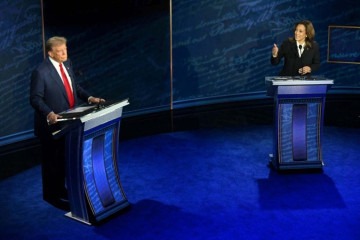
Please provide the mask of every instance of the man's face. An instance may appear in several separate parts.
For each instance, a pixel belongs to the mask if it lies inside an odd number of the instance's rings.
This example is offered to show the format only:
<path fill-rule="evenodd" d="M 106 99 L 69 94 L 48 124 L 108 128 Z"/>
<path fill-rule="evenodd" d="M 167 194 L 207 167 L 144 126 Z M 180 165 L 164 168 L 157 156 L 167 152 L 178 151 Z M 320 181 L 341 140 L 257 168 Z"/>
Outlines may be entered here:
<path fill-rule="evenodd" d="M 60 44 L 62 45 L 57 45 L 52 47 L 52 48 L 53 49 L 48 52 L 49 56 L 55 60 L 56 61 L 60 63 L 61 63 L 67 60 L 67 48 L 66 44 Z"/>

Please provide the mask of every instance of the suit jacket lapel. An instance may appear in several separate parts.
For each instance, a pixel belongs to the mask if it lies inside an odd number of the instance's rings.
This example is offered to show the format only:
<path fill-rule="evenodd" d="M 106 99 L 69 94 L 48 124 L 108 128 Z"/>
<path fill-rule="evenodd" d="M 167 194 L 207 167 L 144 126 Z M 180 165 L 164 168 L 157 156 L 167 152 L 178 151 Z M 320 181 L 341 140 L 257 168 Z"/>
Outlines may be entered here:
<path fill-rule="evenodd" d="M 54 66 L 48 58 L 48 66 L 50 70 L 49 72 L 50 72 L 51 77 L 58 86 L 60 90 L 61 88 L 62 93 L 67 101 L 68 101 L 68 99 L 67 95 L 63 81 Z"/>
<path fill-rule="evenodd" d="M 302 55 L 303 56 L 304 56 L 308 54 L 310 49 L 309 48 L 309 47 L 305 45 Z"/>
<path fill-rule="evenodd" d="M 295 42 L 293 43 L 292 44 L 292 50 L 295 56 L 297 56 L 299 58 L 300 57 L 299 54 L 296 42 Z"/>

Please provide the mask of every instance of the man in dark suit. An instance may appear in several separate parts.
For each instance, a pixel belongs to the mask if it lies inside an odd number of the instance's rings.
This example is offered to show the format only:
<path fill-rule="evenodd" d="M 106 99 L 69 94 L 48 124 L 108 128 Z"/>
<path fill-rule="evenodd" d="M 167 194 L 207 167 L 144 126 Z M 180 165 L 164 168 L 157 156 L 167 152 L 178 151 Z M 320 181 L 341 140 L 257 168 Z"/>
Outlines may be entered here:
<path fill-rule="evenodd" d="M 71 63 L 67 54 L 67 40 L 63 37 L 59 37 L 55 36 L 47 40 L 45 48 L 48 56 L 32 73 L 31 77 L 30 94 L 30 103 L 35 111 L 34 129 L 36 137 L 38 136 L 42 145 L 42 171 L 43 199 L 53 205 L 64 210 L 69 210 L 69 205 L 67 201 L 67 193 L 65 179 L 65 141 L 64 137 L 57 139 L 52 138 L 52 133 L 59 128 L 58 119 L 61 118 L 60 113 L 74 107 L 79 104 L 81 100 L 90 103 L 99 103 L 105 100 L 93 97 L 77 84 L 75 80 L 75 75 L 72 69 Z"/>
<path fill-rule="evenodd" d="M 284 65 L 279 75 L 282 76 L 308 76 L 312 73 L 319 69 L 320 65 L 320 53 L 318 44 L 314 41 L 315 35 L 315 31 L 313 26 L 311 22 L 307 20 L 299 22 L 295 24 L 294 29 L 294 36 L 288 39 L 283 42 L 279 49 L 275 43 L 272 48 L 271 65 L 278 65 L 283 57 L 284 59 Z"/>

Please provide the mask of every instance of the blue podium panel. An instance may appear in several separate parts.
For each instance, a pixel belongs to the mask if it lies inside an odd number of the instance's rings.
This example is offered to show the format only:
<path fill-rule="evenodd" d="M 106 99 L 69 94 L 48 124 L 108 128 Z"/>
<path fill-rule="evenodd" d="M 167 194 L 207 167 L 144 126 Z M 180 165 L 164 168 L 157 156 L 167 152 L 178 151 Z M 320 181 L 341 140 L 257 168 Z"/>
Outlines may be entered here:
<path fill-rule="evenodd" d="M 128 205 L 126 197 L 119 178 L 117 163 L 117 151 L 118 147 L 116 143 L 118 138 L 119 121 L 115 121 L 107 124 L 96 130 L 90 130 L 84 133 L 83 154 L 83 170 L 85 191 L 91 212 L 97 222 L 111 215 L 116 211 L 119 210 Z"/>
<path fill-rule="evenodd" d="M 279 143 L 278 145 L 283 147 L 278 149 L 279 153 L 279 163 L 287 163 L 305 161 L 322 162 L 320 145 L 321 115 L 322 103 L 296 103 L 283 101 L 283 103 L 279 103 L 278 114 L 277 112 L 279 129 L 278 134 Z"/>
<path fill-rule="evenodd" d="M 94 109 L 82 116 L 74 118 L 71 114 L 78 111 L 76 109 L 71 113 L 64 113 L 63 116 L 71 116 L 71 127 L 67 127 L 66 139 L 67 143 L 66 150 L 67 163 L 66 168 L 66 180 L 68 191 L 71 212 L 67 213 L 66 216 L 90 225 L 98 222 L 118 212 L 129 205 L 122 187 L 118 170 L 118 147 L 120 126 L 122 111 L 122 107 L 128 104 L 127 100 L 122 102 L 98 109 Z"/>
<path fill-rule="evenodd" d="M 274 152 L 270 155 L 271 159 L 270 164 L 275 168 L 279 170 L 284 169 L 321 168 L 323 165 L 321 142 L 322 138 L 322 130 L 325 100 L 327 90 L 329 85 L 333 84 L 333 80 L 323 79 L 319 80 L 315 78 L 310 80 L 299 79 L 288 77 L 266 77 L 265 80 L 268 85 L 268 91 L 270 95 L 274 97 L 275 106 L 274 117 L 275 121 L 274 130 Z"/>

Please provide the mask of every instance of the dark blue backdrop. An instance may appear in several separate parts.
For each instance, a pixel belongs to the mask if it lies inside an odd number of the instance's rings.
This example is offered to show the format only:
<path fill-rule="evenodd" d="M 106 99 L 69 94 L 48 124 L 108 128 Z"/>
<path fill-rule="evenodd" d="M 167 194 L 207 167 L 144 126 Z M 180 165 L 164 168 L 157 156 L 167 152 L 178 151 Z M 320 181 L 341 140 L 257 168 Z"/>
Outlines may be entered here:
<path fill-rule="evenodd" d="M 1 106 L 0 117 L 0 146 L 4 138 L 6 141 L 8 135 L 15 134 L 32 129 L 33 112 L 29 102 L 28 97 L 30 78 L 30 73 L 34 64 L 38 63 L 42 60 L 41 15 L 41 10 L 40 1 L 35 0 L 29 1 L 24 0 L 4 1 L 0 0 L 0 80 L 1 84 L 0 89 L 0 102 Z"/>
<path fill-rule="evenodd" d="M 175 0 L 173 6 L 173 15 L 174 87 L 174 96 L 175 104 L 190 100 L 202 100 L 211 101 L 216 97 L 216 101 L 227 100 L 231 97 L 246 97 L 250 93 L 265 93 L 264 76 L 269 75 L 277 75 L 280 70 L 281 65 L 275 67 L 270 65 L 270 56 L 273 43 L 281 44 L 284 39 L 293 35 L 293 24 L 299 20 L 308 19 L 312 21 L 316 31 L 316 40 L 320 43 L 321 59 L 321 68 L 317 75 L 324 75 L 335 80 L 335 86 L 345 86 L 360 87 L 358 79 L 360 69 L 359 65 L 331 64 L 327 63 L 328 25 L 360 25 L 360 3 L 355 1 L 334 1 L 322 0 L 314 2 L 309 0 L 295 1 L 286 0 L 268 1 L 244 1 L 240 0 L 224 1 L 207 1 Z"/>
<path fill-rule="evenodd" d="M 75 66 L 78 78 L 82 85 L 95 95 L 114 100 L 129 98 L 131 104 L 124 109 L 124 115 L 134 115 L 195 105 L 239 100 L 251 97 L 260 98 L 265 97 L 264 75 L 277 75 L 281 66 L 271 66 L 269 58 L 273 43 L 279 44 L 286 38 L 293 35 L 292 29 L 295 22 L 302 19 L 310 19 L 315 27 L 317 40 L 321 47 L 321 69 L 317 74 L 336 80 L 333 89 L 344 88 L 359 91 L 360 83 L 358 79 L 360 68 L 359 64 L 327 63 L 328 37 L 328 25 L 360 26 L 360 1 L 346 1 L 322 0 L 318 1 L 302 0 L 295 1 L 285 0 L 268 1 L 264 0 L 250 1 L 231 0 L 227 1 L 207 0 L 200 1 L 182 0 L 173 0 L 170 8 L 170 1 L 158 0 L 139 0 L 107 1 L 86 5 L 73 1 L 44 0 L 44 32 L 45 38 L 55 35 L 62 35 L 68 38 L 69 55 Z M 0 120 L 0 144 L 15 134 L 32 133 L 32 111 L 28 99 L 30 73 L 42 60 L 43 54 L 42 49 L 41 2 L 37 0 L 28 1 L 17 0 L 12 2 L 0 1 L 0 26 L 1 42 L 0 77 L 2 85 L 0 89 L 2 108 Z"/>
<path fill-rule="evenodd" d="M 347 63 L 360 64 L 360 26 L 329 26 L 329 32 L 328 61 L 330 62 Z"/>

